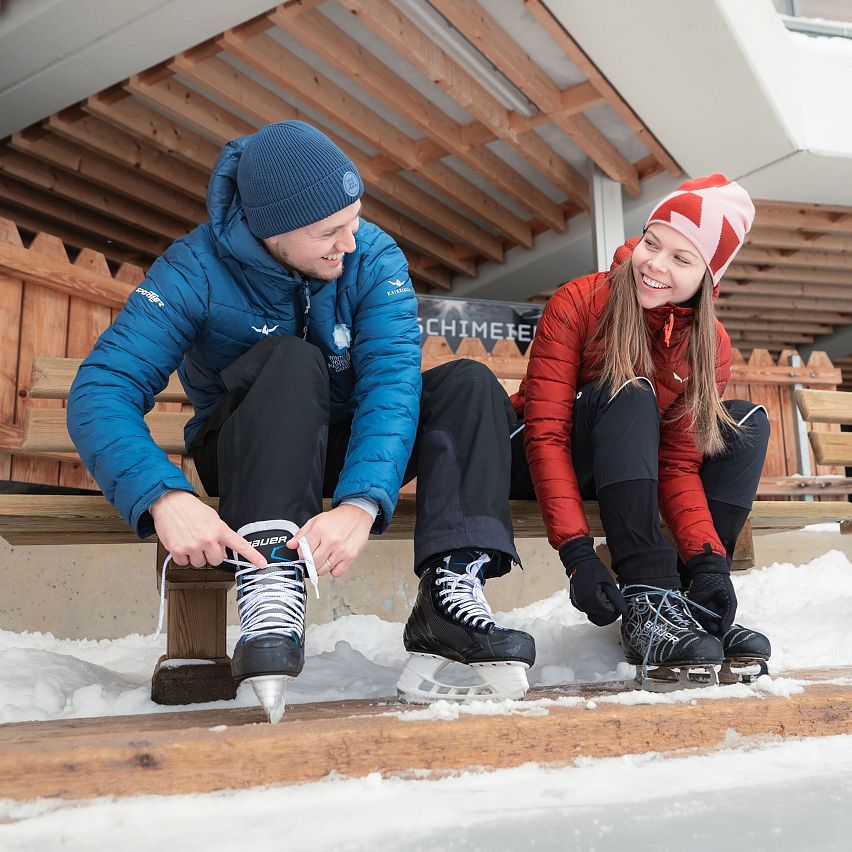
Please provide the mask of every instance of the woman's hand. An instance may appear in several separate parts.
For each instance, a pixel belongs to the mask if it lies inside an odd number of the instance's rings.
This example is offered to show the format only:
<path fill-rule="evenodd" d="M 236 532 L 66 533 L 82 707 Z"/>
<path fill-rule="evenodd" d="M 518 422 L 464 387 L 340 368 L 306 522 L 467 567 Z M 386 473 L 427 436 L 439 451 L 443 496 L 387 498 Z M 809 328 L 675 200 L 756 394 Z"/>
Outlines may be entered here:
<path fill-rule="evenodd" d="M 358 556 L 368 540 L 373 523 L 373 518 L 369 513 L 358 507 L 350 504 L 342 504 L 331 510 L 314 516 L 288 541 L 288 548 L 297 549 L 300 539 L 306 538 L 311 549 L 318 575 L 330 574 L 336 577 L 342 576 Z"/>

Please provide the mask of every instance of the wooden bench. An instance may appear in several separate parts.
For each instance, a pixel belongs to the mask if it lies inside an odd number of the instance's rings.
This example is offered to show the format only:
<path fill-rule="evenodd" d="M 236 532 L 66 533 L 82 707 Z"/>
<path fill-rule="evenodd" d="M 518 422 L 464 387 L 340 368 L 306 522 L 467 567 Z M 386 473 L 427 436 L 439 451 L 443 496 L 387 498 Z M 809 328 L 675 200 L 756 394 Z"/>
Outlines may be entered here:
<path fill-rule="evenodd" d="M 180 704 L 231 698 L 235 693 L 226 646 L 227 591 L 235 581 L 230 571 L 170 567 L 166 583 L 168 606 L 166 654 L 159 661 L 152 677 L 152 698 L 160 704 Z M 17 495 L 0 495 L 0 535 L 11 545 L 133 543 L 139 540 L 114 509 L 99 495 Z M 753 565 L 752 535 L 800 528 L 811 523 L 852 521 L 852 504 L 757 500 L 734 555 L 739 568 Z M 180 456 L 184 452 L 183 427 L 190 414 L 184 390 L 174 376 L 156 400 L 185 410 L 153 410 L 146 418 L 154 441 L 180 464 L 201 495 L 205 494 L 190 459 Z M 36 456 L 73 458 L 74 448 L 67 431 L 64 408 L 39 408 L 37 403 L 27 408 L 22 451 Z M 525 360 L 508 340 L 488 357 L 479 341 L 465 341 L 454 354 L 442 339 L 424 346 L 424 369 L 459 357 L 475 357 L 493 368 L 509 391 L 513 391 L 525 369 Z M 65 400 L 80 362 L 61 358 L 36 358 L 29 395 L 36 400 Z M 537 503 L 531 501 L 511 501 L 511 510 L 517 538 L 538 538 L 546 535 Z M 411 539 L 414 530 L 415 504 L 412 493 L 403 493 L 393 520 L 383 540 Z M 597 504 L 593 502 L 584 504 L 593 536 L 603 536 Z M 156 560 L 158 584 L 165 551 L 158 543 Z M 203 498 L 216 508 L 217 499 Z"/>

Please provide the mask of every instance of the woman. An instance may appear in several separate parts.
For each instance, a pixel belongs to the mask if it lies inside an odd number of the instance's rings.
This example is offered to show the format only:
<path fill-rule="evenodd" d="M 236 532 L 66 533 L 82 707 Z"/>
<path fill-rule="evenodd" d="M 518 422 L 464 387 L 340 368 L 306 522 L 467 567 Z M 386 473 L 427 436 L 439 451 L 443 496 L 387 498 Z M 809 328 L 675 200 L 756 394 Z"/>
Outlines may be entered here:
<path fill-rule="evenodd" d="M 720 280 L 750 228 L 755 210 L 747 192 L 719 174 L 686 182 L 654 208 L 642 235 L 618 249 L 611 270 L 568 282 L 553 295 L 546 306 L 533 343 L 527 375 L 512 403 L 525 425 L 513 438 L 513 459 L 522 459 L 520 441 L 553 548 L 557 549 L 570 578 L 570 601 L 598 626 L 622 617 L 622 639 L 628 661 L 642 666 L 642 681 L 654 665 L 659 679 L 674 679 L 673 667 L 685 681 L 692 666 L 714 671 L 713 664 L 759 662 L 763 672 L 770 648 L 766 637 L 733 624 L 737 603 L 729 572 L 733 549 L 753 502 L 768 442 L 769 424 L 764 408 L 741 401 L 720 401 L 731 372 L 731 343 L 713 308 Z M 618 585 L 594 551 L 581 500 L 597 499 Z M 515 461 L 513 496 L 524 492 L 525 465 Z M 664 516 L 676 547 L 661 533 L 658 506 Z"/>

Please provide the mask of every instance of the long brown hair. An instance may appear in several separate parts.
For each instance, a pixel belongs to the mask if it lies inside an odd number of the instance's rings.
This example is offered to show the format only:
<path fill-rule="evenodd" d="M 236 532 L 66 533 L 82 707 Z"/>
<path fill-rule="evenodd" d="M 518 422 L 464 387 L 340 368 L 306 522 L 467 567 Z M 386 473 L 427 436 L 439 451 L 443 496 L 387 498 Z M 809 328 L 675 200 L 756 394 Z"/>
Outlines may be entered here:
<path fill-rule="evenodd" d="M 717 353 L 716 320 L 712 278 L 708 270 L 705 274 L 693 312 L 687 354 L 692 376 L 684 393 L 684 404 L 674 419 L 687 418 L 693 425 L 697 447 L 704 454 L 710 456 L 720 453 L 726 446 L 725 431 L 739 432 L 741 428 L 722 404 L 718 391 L 715 374 Z M 629 258 L 607 275 L 610 295 L 599 326 L 593 338 L 611 342 L 617 339 L 620 344 L 602 346 L 601 381 L 609 384 L 613 394 L 625 383 L 638 384 L 637 376 L 651 377 L 654 371 L 651 333 L 638 300 L 632 266 Z"/>

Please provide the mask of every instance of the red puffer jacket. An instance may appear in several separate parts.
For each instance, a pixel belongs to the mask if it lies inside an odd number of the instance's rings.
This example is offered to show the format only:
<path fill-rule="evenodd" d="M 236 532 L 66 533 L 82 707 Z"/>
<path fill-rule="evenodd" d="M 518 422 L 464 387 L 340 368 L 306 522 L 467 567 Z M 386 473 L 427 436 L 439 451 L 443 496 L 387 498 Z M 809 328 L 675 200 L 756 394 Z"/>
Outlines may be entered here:
<path fill-rule="evenodd" d="M 589 343 L 600 321 L 610 293 L 606 272 L 573 280 L 559 288 L 547 303 L 534 339 L 526 377 L 512 400 L 515 410 L 525 421 L 525 443 L 528 462 L 551 545 L 557 549 L 571 539 L 590 534 L 573 468 L 571 439 L 574 401 L 577 388 L 600 377 L 599 358 L 603 343 Z M 659 456 L 659 497 L 661 510 L 684 560 L 702 551 L 705 541 L 720 555 L 726 554 L 713 526 L 699 474 L 703 458 L 695 443 L 694 435 L 683 419 L 668 423 L 684 404 L 683 383 L 691 376 L 687 352 L 693 309 L 667 305 L 644 311 L 646 321 L 653 334 L 652 357 L 655 369 L 652 379 L 662 419 Z M 721 396 L 729 380 L 732 360 L 730 341 L 721 323 L 717 323 L 717 349 L 716 380 Z M 617 250 L 612 268 L 627 260 L 639 239 L 631 240 Z M 665 339 L 665 325 L 671 325 L 668 344 Z"/>

